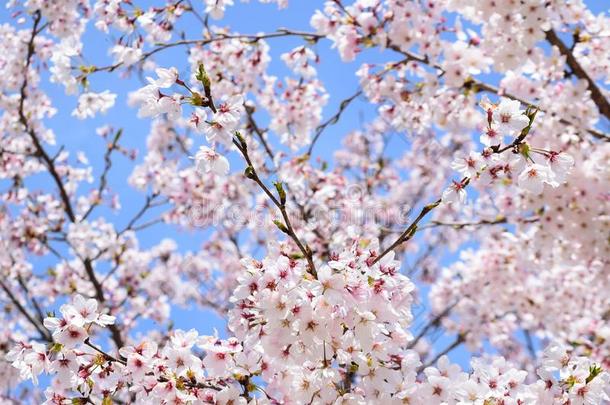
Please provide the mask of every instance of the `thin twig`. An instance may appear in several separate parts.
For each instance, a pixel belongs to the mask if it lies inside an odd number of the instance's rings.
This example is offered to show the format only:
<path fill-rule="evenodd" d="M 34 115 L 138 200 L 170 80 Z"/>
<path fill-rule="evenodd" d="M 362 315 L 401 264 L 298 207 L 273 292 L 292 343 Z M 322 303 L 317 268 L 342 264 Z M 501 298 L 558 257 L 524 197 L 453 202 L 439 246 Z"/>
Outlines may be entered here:
<path fill-rule="evenodd" d="M 465 335 L 459 334 L 455 340 L 450 345 L 440 352 L 431 360 L 419 367 L 417 371 L 419 373 L 426 369 L 426 368 L 431 366 L 435 364 L 441 357 L 447 354 L 460 345 L 465 341 Z"/>
<path fill-rule="evenodd" d="M 151 56 L 161 51 L 178 46 L 189 45 L 206 45 L 215 42 L 236 39 L 248 40 L 248 42 L 255 43 L 261 40 L 273 38 L 293 36 L 299 36 L 310 41 L 317 41 L 325 36 L 323 35 L 311 32 L 294 31 L 280 28 L 274 32 L 259 34 L 250 34 L 228 35 L 220 33 L 215 37 L 203 39 L 198 39 L 182 40 L 174 42 L 162 44 L 158 44 L 156 48 L 142 54 L 139 61 L 142 62 Z M 123 62 L 118 62 L 114 64 L 101 67 L 91 67 L 87 74 L 104 71 L 112 72 L 123 65 Z"/>
<path fill-rule="evenodd" d="M 440 198 L 432 203 L 424 206 L 421 210 L 419 214 L 416 218 L 398 238 L 387 248 L 378 256 L 374 259 L 373 264 L 377 263 L 391 251 L 403 243 L 411 239 L 416 233 L 419 222 L 431 211 L 435 208 L 442 202 Z"/>
<path fill-rule="evenodd" d="M 158 194 L 154 193 L 147 196 L 144 205 L 140 209 L 128 223 L 124 229 L 118 232 L 118 235 L 121 235 L 130 230 L 133 230 L 136 222 L 151 208 L 155 206 L 154 201 L 158 196 Z"/>
<path fill-rule="evenodd" d="M 100 177 L 100 183 L 96 191 L 97 195 L 97 200 L 91 204 L 87 211 L 83 214 L 81 221 L 85 220 L 93 211 L 100 203 L 102 194 L 107 184 L 107 176 L 112 166 L 111 153 L 117 148 L 118 142 L 122 134 L 122 129 L 117 131 L 113 140 L 108 146 L 106 151 L 104 155 L 104 168 L 102 173 Z"/>
<path fill-rule="evenodd" d="M 245 141 L 242 137 L 238 140 L 233 140 L 234 145 L 238 148 L 247 163 L 246 176 L 257 183 L 273 203 L 279 210 L 282 216 L 284 222 L 285 228 L 284 232 L 292 239 L 308 262 L 309 267 L 308 271 L 313 277 L 317 278 L 317 271 L 313 259 L 313 255 L 309 246 L 303 244 L 295 233 L 286 209 L 285 200 L 280 197 L 280 200 L 278 200 L 260 178 L 258 175 L 249 155 Z"/>
<path fill-rule="evenodd" d="M 16 307 L 26 318 L 34 327 L 39 333 L 42 339 L 51 342 L 53 341 L 52 337 L 49 331 L 45 328 L 43 324 L 36 321 L 36 320 L 19 301 L 7 286 L 0 279 L 0 287 L 4 291 L 11 301 Z"/>
<path fill-rule="evenodd" d="M 417 335 L 407 346 L 408 349 L 411 349 L 416 346 L 419 341 L 427 334 L 430 329 L 439 325 L 441 320 L 448 316 L 455 306 L 459 303 L 459 299 L 452 304 L 448 306 L 441 312 L 434 317 Z"/>
<path fill-rule="evenodd" d="M 316 128 L 314 136 L 311 142 L 307 151 L 307 155 L 311 155 L 314 147 L 317 141 L 322 133 L 328 126 L 336 124 L 339 120 L 342 114 L 349 105 L 353 101 L 363 93 L 361 88 L 352 95 L 341 102 L 338 111 L 334 115 L 321 124 Z"/>

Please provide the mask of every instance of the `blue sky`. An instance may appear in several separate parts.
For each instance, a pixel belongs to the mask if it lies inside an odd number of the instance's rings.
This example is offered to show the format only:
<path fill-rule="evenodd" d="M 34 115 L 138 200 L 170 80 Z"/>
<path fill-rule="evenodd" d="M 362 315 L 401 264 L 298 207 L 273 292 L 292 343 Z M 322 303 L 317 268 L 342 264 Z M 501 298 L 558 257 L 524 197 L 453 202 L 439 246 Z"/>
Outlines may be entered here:
<path fill-rule="evenodd" d="M 127 106 L 126 99 L 128 93 L 141 87 L 142 83 L 137 76 L 119 81 L 114 74 L 98 73 L 90 77 L 92 91 L 101 91 L 106 89 L 118 94 L 116 105 L 107 114 L 83 121 L 78 120 L 70 115 L 76 104 L 76 98 L 64 94 L 63 87 L 44 81 L 42 87 L 51 96 L 58 114 L 45 122 L 56 133 L 59 145 L 64 144 L 70 152 L 83 151 L 89 159 L 97 176 L 102 171 L 104 141 L 95 134 L 95 129 L 106 124 L 123 129 L 122 143 L 125 147 L 137 149 L 139 153 L 138 162 L 145 156 L 147 135 L 150 127 L 150 120 L 136 118 L 136 110 Z M 291 0 L 289 9 L 278 11 L 275 5 L 265 5 L 252 0 L 248 5 L 236 1 L 236 6 L 228 9 L 224 20 L 210 22 L 219 26 L 228 26 L 241 33 L 271 32 L 283 27 L 297 30 L 310 31 L 309 18 L 317 8 L 323 8 L 323 1 Z M 363 61 L 378 62 L 401 59 L 398 55 L 382 54 L 377 50 L 367 50 L 351 63 L 342 63 L 335 49 L 331 49 L 329 41 L 321 41 L 314 47 L 320 57 L 319 76 L 331 97 L 324 111 L 325 118 L 332 116 L 337 110 L 339 103 L 358 89 L 358 81 L 354 73 Z M 122 156 L 116 155 L 109 178 L 109 183 L 113 191 L 119 194 L 123 208 L 118 212 L 102 209 L 97 212 L 121 229 L 144 202 L 144 195 L 127 185 L 127 177 L 135 164 Z M 313 154 L 325 160 L 331 160 L 333 151 L 339 147 L 342 137 L 351 130 L 356 129 L 374 117 L 375 111 L 371 105 L 357 100 L 344 113 L 339 123 L 325 131 Z M 168 226 L 157 226 L 139 233 L 140 246 L 149 247 L 158 243 L 164 238 L 174 238 L 183 251 L 199 249 L 208 232 L 200 230 L 190 232 L 180 231 Z M 173 317 L 176 328 L 196 328 L 202 333 L 211 333 L 214 327 L 223 332 L 223 322 L 211 313 L 190 309 L 174 308 Z M 112 44 L 112 39 L 100 33 L 90 24 L 83 40 L 87 62 L 96 65 L 106 65 L 112 62 L 106 51 Z M 268 72 L 281 77 L 290 73 L 278 56 L 304 42 L 298 38 L 270 39 L 272 61 Z M 161 53 L 155 59 L 159 66 L 166 67 L 176 65 L 183 70 L 187 65 L 185 48 L 175 48 Z M 193 18 L 188 16 L 180 26 L 185 32 L 186 38 L 198 38 L 200 24 Z M 29 180 L 31 186 L 46 188 L 49 181 L 48 175 L 42 174 Z M 450 356 L 465 366 L 468 356 L 464 350 L 457 350 Z M 590 0 L 589 4 L 597 12 L 604 10 L 604 1 Z M 8 10 L 2 9 L 0 13 L 0 22 L 12 21 Z M 235 171 L 244 166 L 236 156 L 230 156 Z M 441 348 L 451 341 L 451 337 L 441 337 L 436 346 Z M 393 153 L 398 153 L 405 149 L 405 143 L 397 143 Z M 195 0 L 193 4 L 203 13 L 203 2 Z M 42 267 L 50 263 L 45 260 L 36 260 L 37 265 Z M 202 145 L 202 138 L 196 138 L 195 145 Z M 97 182 L 89 187 L 97 187 Z M 427 289 L 422 288 L 423 296 Z M 80 192 L 90 191 L 84 188 Z"/>

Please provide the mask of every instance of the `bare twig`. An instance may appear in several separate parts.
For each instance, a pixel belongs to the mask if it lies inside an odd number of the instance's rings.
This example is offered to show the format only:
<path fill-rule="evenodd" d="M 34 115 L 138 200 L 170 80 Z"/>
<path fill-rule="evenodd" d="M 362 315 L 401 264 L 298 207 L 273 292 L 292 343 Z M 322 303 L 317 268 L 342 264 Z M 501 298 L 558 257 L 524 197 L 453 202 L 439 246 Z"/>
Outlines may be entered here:
<path fill-rule="evenodd" d="M 423 229 L 439 227 L 451 227 L 457 229 L 462 229 L 466 227 L 473 226 L 481 226 L 488 225 L 505 224 L 509 222 L 508 218 L 504 216 L 500 216 L 494 219 L 482 219 L 478 221 L 468 222 L 453 222 L 431 221 L 420 229 Z M 540 218 L 536 216 L 524 218 L 519 218 L 515 220 L 515 223 L 531 223 L 539 221 Z"/>
<path fill-rule="evenodd" d="M 419 222 L 431 211 L 435 208 L 442 202 L 440 198 L 432 203 L 424 206 L 421 210 L 419 214 L 416 218 L 398 238 L 387 248 L 378 256 L 374 259 L 373 264 L 377 263 L 391 251 L 403 243 L 411 239 L 416 233 Z"/>
<path fill-rule="evenodd" d="M 341 102 L 338 111 L 331 117 L 321 124 L 316 128 L 314 136 L 309 146 L 307 153 L 310 156 L 317 141 L 322 133 L 328 126 L 336 124 L 345 110 L 350 104 L 353 101 L 364 92 L 360 89 L 352 95 Z"/>
<path fill-rule="evenodd" d="M 42 325 L 43 322 L 45 317 L 41 308 L 34 296 L 30 293 L 29 289 L 25 283 L 21 275 L 17 275 L 17 280 L 19 284 L 23 290 L 25 294 L 27 299 L 31 301 L 38 318 L 38 319 Z"/>
<path fill-rule="evenodd" d="M 257 136 L 263 146 L 266 153 L 273 163 L 275 157 L 273 152 L 270 146 L 265 138 L 265 130 L 259 127 L 254 118 L 255 109 L 247 105 L 246 104 L 245 109 L 247 116 L 248 125 L 248 129 L 251 129 Z"/>
<path fill-rule="evenodd" d="M 127 364 L 125 360 L 119 359 L 105 352 L 96 346 L 91 343 L 89 338 L 87 337 L 84 342 L 84 344 L 88 346 L 104 356 L 107 360 L 119 363 L 125 365 Z"/>
<path fill-rule="evenodd" d="M 93 211 L 97 205 L 101 202 L 101 197 L 103 192 L 107 185 L 107 176 L 112 166 L 111 153 L 117 148 L 118 142 L 122 134 L 122 130 L 121 129 L 117 131 L 113 140 L 108 146 L 106 151 L 104 155 L 104 168 L 102 173 L 100 177 L 100 183 L 97 190 L 97 201 L 91 204 L 87 211 L 83 215 L 81 221 L 86 219 Z"/>
<path fill-rule="evenodd" d="M 438 314 L 432 319 L 426 325 L 408 345 L 407 348 L 411 349 L 416 346 L 419 341 L 427 334 L 429 330 L 436 327 L 440 324 L 441 320 L 448 316 L 453 309 L 459 302 L 458 300 L 450 305 L 446 307 L 443 311 Z"/>
<path fill-rule="evenodd" d="M 124 229 L 118 232 L 118 235 L 121 235 L 130 230 L 133 230 L 136 222 L 151 208 L 152 208 L 161 204 L 155 204 L 154 200 L 158 197 L 158 194 L 154 193 L 147 196 L 144 205 L 140 209 L 128 223 Z"/>
<path fill-rule="evenodd" d="M 162 44 L 158 44 L 157 47 L 147 52 L 143 53 L 139 61 L 140 62 L 161 51 L 179 46 L 188 45 L 205 45 L 216 42 L 234 39 L 239 39 L 254 43 L 264 39 L 276 38 L 281 37 L 298 36 L 310 41 L 317 41 L 325 36 L 323 35 L 311 32 L 298 31 L 280 28 L 274 32 L 259 34 L 251 34 L 229 35 L 221 33 L 212 38 L 183 40 Z M 86 70 L 87 74 L 104 71 L 112 72 L 123 65 L 123 61 L 111 65 L 100 67 L 92 67 Z"/>
<path fill-rule="evenodd" d="M 246 176 L 257 183 L 273 203 L 279 210 L 283 219 L 284 225 L 283 231 L 292 239 L 308 262 L 309 267 L 308 272 L 313 276 L 317 278 L 317 273 L 313 258 L 313 254 L 309 246 L 303 244 L 295 233 L 286 209 L 285 200 L 281 195 L 279 201 L 259 177 L 249 155 L 245 141 L 243 138 L 239 137 L 233 140 L 234 145 L 238 148 L 247 163 Z"/>
<path fill-rule="evenodd" d="M 443 356 L 447 354 L 457 347 L 461 345 L 465 340 L 465 334 L 459 334 L 454 341 L 450 345 L 440 352 L 432 359 L 418 368 L 418 373 L 433 365 Z"/>
<path fill-rule="evenodd" d="M 26 318 L 34 327 L 39 333 L 42 339 L 51 342 L 53 341 L 52 337 L 49 331 L 45 328 L 43 324 L 37 321 L 27 310 L 19 301 L 8 287 L 0 279 L 0 286 L 10 300 L 15 306 Z"/>

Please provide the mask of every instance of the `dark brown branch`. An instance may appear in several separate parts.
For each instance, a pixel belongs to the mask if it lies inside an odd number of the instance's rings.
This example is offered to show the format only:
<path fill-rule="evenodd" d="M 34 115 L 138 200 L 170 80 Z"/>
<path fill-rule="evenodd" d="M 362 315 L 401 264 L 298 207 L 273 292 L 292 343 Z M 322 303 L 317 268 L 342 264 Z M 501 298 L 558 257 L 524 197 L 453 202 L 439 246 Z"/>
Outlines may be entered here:
<path fill-rule="evenodd" d="M 430 204 L 424 206 L 421 210 L 419 214 L 416 218 L 398 238 L 387 248 L 378 256 L 374 259 L 373 264 L 377 263 L 391 251 L 403 243 L 411 239 L 416 233 L 419 222 L 431 211 L 435 208 L 441 203 L 441 199 L 440 199 Z"/>
<path fill-rule="evenodd" d="M 39 27 L 41 19 L 41 15 L 40 11 L 35 11 L 32 32 L 28 43 L 26 61 L 24 73 L 24 79 L 20 89 L 20 97 L 18 111 L 19 119 L 25 130 L 29 135 L 36 149 L 36 153 L 44 163 L 52 177 L 58 189 L 67 216 L 72 223 L 77 222 L 68 193 L 65 188 L 61 177 L 55 168 L 54 161 L 43 147 L 34 130 L 30 126 L 24 108 L 28 83 L 28 71 L 35 53 L 34 41 L 37 34 L 42 31 Z M 98 301 L 102 304 L 105 300 L 102 288 L 96 276 L 90 259 L 84 259 L 83 264 L 87 275 L 94 287 Z M 110 325 L 109 328 L 111 332 L 113 341 L 116 343 L 117 349 L 123 346 L 123 341 L 119 330 L 116 325 Z"/>
<path fill-rule="evenodd" d="M 264 133 L 267 131 L 259 127 L 253 115 L 254 109 L 250 107 L 246 106 L 246 110 L 248 122 L 248 127 L 251 128 L 258 137 L 261 142 L 266 153 L 273 163 L 275 159 L 275 154 L 264 137 Z M 285 186 L 289 194 L 291 200 L 298 209 L 302 219 L 306 222 L 311 217 L 310 213 L 306 210 L 304 205 L 299 202 L 294 194 L 290 192 L 290 187 L 287 183 Z M 317 228 L 310 230 L 321 240 L 325 239 Z"/>
<path fill-rule="evenodd" d="M 88 346 L 104 356 L 108 361 L 111 361 L 119 363 L 125 365 L 127 364 L 125 360 L 118 359 L 115 357 L 105 352 L 96 346 L 91 343 L 89 338 L 87 337 L 84 342 L 84 344 Z"/>
<path fill-rule="evenodd" d="M 38 322 L 27 310 L 19 301 L 7 286 L 0 279 L 0 287 L 4 291 L 11 301 L 16 307 L 26 318 L 34 327 L 39 333 L 42 339 L 51 342 L 53 341 L 52 337 L 49 331 L 45 328 L 43 324 Z"/>
<path fill-rule="evenodd" d="M 450 345 L 440 352 L 431 360 L 424 364 L 418 368 L 418 373 L 433 365 L 443 356 L 447 354 L 460 345 L 465 341 L 465 335 L 459 334 L 455 340 Z"/>
<path fill-rule="evenodd" d="M 24 106 L 28 84 L 28 72 L 31 65 L 33 56 L 35 52 L 34 42 L 36 35 L 40 32 L 39 27 L 41 19 L 41 15 L 40 11 L 35 11 L 32 32 L 27 47 L 26 63 L 24 69 L 24 79 L 20 88 L 20 97 L 18 109 L 19 121 L 23 126 L 26 133 L 28 133 L 36 149 L 36 154 L 42 160 L 57 186 L 66 212 L 71 222 L 75 222 L 76 218 L 72 208 L 68 194 L 63 184 L 61 177 L 58 173 L 54 165 L 54 161 L 49 155 L 43 147 L 34 131 L 30 126 L 26 116 Z"/>
<path fill-rule="evenodd" d="M 340 104 L 338 111 L 331 117 L 316 128 L 314 136 L 309 146 L 307 153 L 310 156 L 317 141 L 322 133 L 328 126 L 336 124 L 345 110 L 350 104 L 354 100 L 364 92 L 360 89 L 351 96 L 343 100 Z"/>
<path fill-rule="evenodd" d="M 547 41 L 558 48 L 561 54 L 566 57 L 566 61 L 573 74 L 587 82 L 588 89 L 591 94 L 591 98 L 598 108 L 601 114 L 608 119 L 610 119 L 610 103 L 601 90 L 591 78 L 578 61 L 571 50 L 564 43 L 558 36 L 553 29 L 544 32 Z"/>
<path fill-rule="evenodd" d="M 237 140 L 233 140 L 234 145 L 238 148 L 247 163 L 246 176 L 257 183 L 259 186 L 279 210 L 283 219 L 285 227 L 284 232 L 292 239 L 308 262 L 309 267 L 308 272 L 317 279 L 317 273 L 313 258 L 313 254 L 309 246 L 303 244 L 295 233 L 287 212 L 284 198 L 279 200 L 274 195 L 259 177 L 249 155 L 246 144 L 242 137 Z"/>
<path fill-rule="evenodd" d="M 27 299 L 31 301 L 38 318 L 38 319 L 42 325 L 43 322 L 45 317 L 41 308 L 34 296 L 30 293 L 29 289 L 25 283 L 21 275 L 17 275 L 17 280 L 19 284 L 23 290 L 25 294 Z"/>
<path fill-rule="evenodd" d="M 118 142 L 122 134 L 122 130 L 121 129 L 117 131 L 113 140 L 108 146 L 106 151 L 104 155 L 104 168 L 102 173 L 100 177 L 100 183 L 97 189 L 97 196 L 98 200 L 91 205 L 82 217 L 81 221 L 86 219 L 100 203 L 102 194 L 107 185 L 107 176 L 112 166 L 111 153 L 117 148 Z"/>

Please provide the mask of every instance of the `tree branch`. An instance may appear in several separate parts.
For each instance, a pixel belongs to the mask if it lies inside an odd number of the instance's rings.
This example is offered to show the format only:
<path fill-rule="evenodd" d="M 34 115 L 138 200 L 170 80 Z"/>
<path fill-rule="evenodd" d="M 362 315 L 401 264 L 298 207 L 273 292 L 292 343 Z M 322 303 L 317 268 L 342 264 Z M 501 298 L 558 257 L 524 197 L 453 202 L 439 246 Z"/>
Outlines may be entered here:
<path fill-rule="evenodd" d="M 317 41 L 325 36 L 318 33 L 298 31 L 280 28 L 275 31 L 276 32 L 257 34 L 228 35 L 221 33 L 216 36 L 211 38 L 201 39 L 182 40 L 174 42 L 162 44 L 158 44 L 156 48 L 142 54 L 139 62 L 142 62 L 151 56 L 166 49 L 184 45 L 205 45 L 215 42 L 236 39 L 241 39 L 253 43 L 257 42 L 264 39 L 283 37 L 296 36 L 302 37 L 306 40 L 311 41 Z M 92 67 L 85 72 L 88 74 L 103 71 L 112 72 L 123 65 L 122 61 L 111 65 L 100 67 Z"/>
<path fill-rule="evenodd" d="M 112 166 L 111 154 L 117 147 L 118 142 L 122 134 L 122 128 L 116 132 L 116 133 L 114 138 L 112 142 L 108 144 L 107 149 L 104 155 L 104 168 L 102 173 L 100 177 L 100 183 L 97 189 L 97 201 L 91 204 L 87 211 L 83 215 L 81 221 L 86 219 L 93 211 L 97 205 L 101 202 L 101 196 L 103 192 L 107 185 L 107 176 Z"/>
<path fill-rule="evenodd" d="M 279 210 L 282 216 L 285 225 L 285 229 L 282 229 L 294 242 L 308 262 L 309 267 L 308 272 L 317 279 L 317 273 L 313 258 L 313 254 L 309 246 L 303 244 L 295 233 L 287 212 L 285 203 L 285 199 L 280 196 L 280 200 L 278 200 L 260 178 L 257 173 L 252 162 L 247 149 L 247 145 L 240 135 L 237 140 L 233 140 L 234 145 L 238 148 L 247 163 L 246 176 L 257 183 L 273 203 Z"/>
<path fill-rule="evenodd" d="M 580 64 L 572 52 L 572 50 L 568 48 L 558 36 L 553 29 L 544 32 L 547 41 L 558 48 L 561 54 L 566 57 L 566 62 L 572 71 L 577 77 L 586 81 L 589 90 L 591 94 L 591 98 L 598 108 L 601 114 L 608 119 L 610 119 L 610 103 L 604 96 L 604 95 L 600 89 Z"/>
<path fill-rule="evenodd" d="M 360 89 L 352 95 L 341 102 L 338 111 L 334 115 L 324 122 L 319 125 L 315 130 L 315 134 L 309 146 L 307 153 L 310 156 L 316 143 L 322 133 L 328 126 L 336 124 L 345 110 L 350 104 L 353 101 L 364 92 Z"/>
<path fill-rule="evenodd" d="M 36 320 L 18 300 L 8 287 L 0 279 L 0 288 L 4 291 L 11 301 L 16 307 L 26 318 L 34 327 L 39 333 L 42 339 L 51 342 L 53 341 L 52 337 L 49 331 L 43 325 L 36 321 Z"/>
<path fill-rule="evenodd" d="M 450 345 L 440 352 L 431 360 L 424 364 L 418 368 L 418 373 L 433 365 L 443 356 L 447 354 L 454 349 L 460 345 L 465 341 L 465 334 L 459 334 L 455 340 Z"/>
<path fill-rule="evenodd" d="M 29 135 L 36 149 L 36 153 L 42 160 L 53 179 L 58 189 L 67 216 L 72 223 L 76 223 L 77 221 L 69 196 L 65 188 L 62 180 L 55 167 L 53 158 L 51 158 L 42 145 L 35 132 L 29 124 L 24 107 L 26 96 L 26 92 L 28 85 L 28 71 L 35 53 L 34 41 L 37 34 L 41 32 L 39 28 L 41 17 L 41 13 L 37 10 L 34 14 L 32 33 L 28 42 L 25 68 L 24 75 L 24 79 L 20 89 L 20 97 L 18 111 L 19 119 L 25 130 Z M 90 259 L 82 260 L 87 275 L 94 287 L 98 301 L 102 304 L 105 300 L 102 288 L 96 276 Z M 113 340 L 117 346 L 117 349 L 124 345 L 119 329 L 115 324 L 109 326 Z"/>
<path fill-rule="evenodd" d="M 419 341 L 425 336 L 430 329 L 439 325 L 442 319 L 448 316 L 453 309 L 458 303 L 459 299 L 452 304 L 448 306 L 440 313 L 435 316 L 417 335 L 407 346 L 408 349 L 411 349 L 416 346 Z"/>

